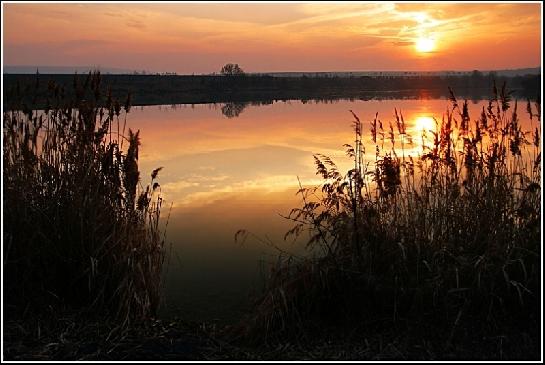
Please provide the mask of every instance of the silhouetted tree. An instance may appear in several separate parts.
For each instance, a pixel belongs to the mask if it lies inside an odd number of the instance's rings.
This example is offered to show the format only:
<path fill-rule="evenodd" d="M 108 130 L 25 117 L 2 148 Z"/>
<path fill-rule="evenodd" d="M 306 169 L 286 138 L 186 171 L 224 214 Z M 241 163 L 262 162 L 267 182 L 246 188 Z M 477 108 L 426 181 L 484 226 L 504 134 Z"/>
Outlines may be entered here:
<path fill-rule="evenodd" d="M 238 117 L 248 105 L 248 103 L 240 102 L 229 102 L 231 103 L 227 103 L 221 108 L 222 114 L 228 118 L 231 118 Z"/>
<path fill-rule="evenodd" d="M 241 67 L 237 64 L 227 63 L 229 64 L 224 65 L 221 70 L 220 73 L 223 75 L 231 76 L 236 75 L 241 75 L 245 74 Z"/>

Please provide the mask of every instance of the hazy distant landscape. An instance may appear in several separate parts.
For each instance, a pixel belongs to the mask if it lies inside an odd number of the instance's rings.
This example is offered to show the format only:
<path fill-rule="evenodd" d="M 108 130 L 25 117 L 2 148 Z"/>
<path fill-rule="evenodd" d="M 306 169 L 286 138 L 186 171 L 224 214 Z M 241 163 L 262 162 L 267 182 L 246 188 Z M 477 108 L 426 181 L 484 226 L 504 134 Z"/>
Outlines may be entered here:
<path fill-rule="evenodd" d="M 268 72 L 248 73 L 248 75 L 255 76 L 296 77 L 349 77 L 372 76 L 453 76 L 470 76 L 473 71 L 478 71 L 486 75 L 492 72 L 496 75 L 502 77 L 508 77 L 532 75 L 541 75 L 541 67 L 533 67 L 531 68 L 487 70 L 456 71 L 454 70 L 436 71 L 360 71 L 298 72 L 294 71 L 288 72 Z M 87 73 L 93 71 L 99 71 L 103 74 L 135 75 L 135 74 L 158 75 L 173 75 L 177 73 L 165 71 L 159 72 L 155 72 L 147 70 L 134 70 L 95 66 L 48 66 L 32 65 L 28 66 L 8 65 L 4 65 L 3 70 L 3 74 L 36 74 L 36 72 L 43 74 L 67 74 L 72 75 L 76 73 Z M 210 73 L 209 76 L 215 73 Z"/>
<path fill-rule="evenodd" d="M 190 104 L 242 102 L 271 102 L 277 100 L 312 100 L 418 98 L 440 98 L 449 96 L 448 87 L 454 89 L 459 96 L 476 99 L 489 96 L 494 80 L 499 86 L 505 82 L 518 97 L 534 99 L 539 98 L 541 90 L 539 68 L 511 73 L 503 72 L 482 73 L 478 71 L 461 74 L 433 74 L 421 73 L 408 75 L 395 73 L 374 73 L 373 76 L 351 75 L 312 74 L 308 76 L 297 73 L 278 74 L 274 76 L 244 74 L 240 75 L 203 75 L 199 76 L 157 75 L 102 75 L 104 85 L 108 85 L 113 97 L 121 98 L 130 93 L 132 105 Z M 40 107 L 44 106 L 49 82 L 64 86 L 69 93 L 75 76 L 83 83 L 88 74 L 44 74 L 39 77 L 41 84 L 33 101 Z M 36 83 L 36 74 L 4 74 L 4 103 L 9 107 L 10 90 L 17 86 L 23 89 L 32 86 Z M 517 76 L 502 76 L 514 74 Z"/>
<path fill-rule="evenodd" d="M 3 143 L 2 199 L 3 301 L 2 323 L 3 361 L 423 361 L 542 361 L 542 31 L 542 3 L 216 3 L 2 3 L 3 49 L 2 71 Z"/>

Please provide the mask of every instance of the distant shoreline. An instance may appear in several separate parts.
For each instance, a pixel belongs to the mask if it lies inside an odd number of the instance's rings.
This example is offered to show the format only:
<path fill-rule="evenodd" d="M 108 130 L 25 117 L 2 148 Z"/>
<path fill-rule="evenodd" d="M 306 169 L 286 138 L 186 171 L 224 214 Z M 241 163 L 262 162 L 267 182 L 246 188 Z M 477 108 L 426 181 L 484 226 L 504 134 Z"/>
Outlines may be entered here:
<path fill-rule="evenodd" d="M 247 75 L 252 76 L 295 77 L 307 76 L 308 77 L 352 77 L 369 76 L 373 77 L 380 76 L 409 76 L 413 77 L 428 76 L 469 76 L 473 73 L 479 73 L 483 75 L 487 75 L 493 73 L 500 77 L 511 77 L 529 75 L 537 75 L 541 74 L 541 66 L 534 67 L 525 67 L 488 70 L 450 70 L 428 71 L 398 70 L 373 70 L 323 71 L 301 71 L 303 70 L 282 71 L 248 72 Z M 41 74 L 54 74 L 73 75 L 74 73 L 83 74 L 97 70 L 106 75 L 123 75 L 127 76 L 136 75 L 149 75 L 153 76 L 166 75 L 191 76 L 216 76 L 218 73 L 191 73 L 161 72 L 121 68 L 93 66 L 55 66 L 33 65 L 4 65 L 3 70 L 3 74 L 26 74 L 35 75 L 37 70 Z"/>
<path fill-rule="evenodd" d="M 362 76 L 344 77 L 318 76 L 314 77 L 300 76 L 281 77 L 248 75 L 234 76 L 215 76 L 141 75 L 102 75 L 103 96 L 107 94 L 107 87 L 111 87 L 113 97 L 123 101 L 131 94 L 131 104 L 135 106 L 185 104 L 224 103 L 247 103 L 256 102 L 269 103 L 273 101 L 301 100 L 305 101 L 316 100 L 356 99 L 367 100 L 371 99 L 436 98 L 449 97 L 449 86 L 457 96 L 469 99 L 479 99 L 491 97 L 494 79 L 499 90 L 505 81 L 509 90 L 514 91 L 517 97 L 534 99 L 541 97 L 540 75 L 533 75 L 510 77 L 495 77 L 478 73 L 468 76 Z M 65 74 L 36 74 L 4 74 L 3 97 L 4 106 L 9 109 L 18 108 L 14 103 L 13 93 L 19 84 L 19 91 L 23 92 L 26 106 L 43 107 L 47 102 L 47 89 L 51 82 L 63 86 L 66 93 L 73 94 L 74 77 L 82 84 L 87 80 L 87 74 L 70 75 Z"/>

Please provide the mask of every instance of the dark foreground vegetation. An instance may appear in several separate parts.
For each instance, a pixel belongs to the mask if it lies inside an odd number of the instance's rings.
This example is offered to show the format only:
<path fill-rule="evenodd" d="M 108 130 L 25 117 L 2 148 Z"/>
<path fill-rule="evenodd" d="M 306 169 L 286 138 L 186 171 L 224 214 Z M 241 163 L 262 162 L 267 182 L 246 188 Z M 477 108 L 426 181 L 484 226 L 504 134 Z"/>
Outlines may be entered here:
<path fill-rule="evenodd" d="M 130 108 L 130 99 L 120 103 L 109 95 L 101 95 L 100 74 L 90 74 L 83 84 L 74 83 L 73 98 L 65 98 L 57 85 L 51 85 L 51 105 L 42 113 L 20 104 L 16 110 L 4 112 L 3 119 L 3 204 L 4 213 L 3 248 L 4 318 L 28 318 L 32 320 L 50 317 L 69 309 L 82 311 L 89 317 L 117 321 L 124 325 L 147 318 L 155 313 L 159 303 L 161 273 L 164 256 L 164 238 L 159 226 L 162 198 L 158 195 L 157 170 L 151 174 L 150 185 L 142 187 L 138 167 L 139 133 L 126 128 L 126 114 Z"/>
<path fill-rule="evenodd" d="M 506 88 L 495 89 L 488 107 L 476 118 L 468 115 L 467 104 L 451 94 L 451 108 L 428 136 L 410 136 L 399 112 L 393 122 L 371 121 L 371 135 L 363 136 L 363 122 L 354 114 L 355 142 L 344 147 L 354 166 L 344 175 L 328 156 L 315 155 L 317 173 L 325 179 L 319 187 L 300 187 L 302 205 L 287 216 L 295 225 L 288 235 L 310 234 L 308 258 L 281 256 L 251 314 L 229 327 L 154 319 L 159 302 L 165 246 L 160 224 L 162 198 L 157 178 L 160 168 L 150 172 L 149 185 L 144 188 L 138 167 L 139 133 L 126 128 L 126 115 L 130 110 L 130 100 L 119 101 L 101 88 L 101 75 L 93 74 L 73 80 L 71 91 L 48 82 L 48 107 L 40 114 L 24 101 L 34 99 L 30 89 L 11 101 L 14 108 L 3 115 L 4 301 L 4 359 L 9 360 L 264 360 L 276 359 L 343 360 L 487 360 L 491 359 L 536 360 L 540 357 L 541 239 L 541 121 L 539 101 L 521 104 L 511 101 Z M 517 114 L 525 111 L 531 115 L 532 131 L 522 131 Z M 39 77 L 34 86 L 40 90 L 42 81 Z"/>
<path fill-rule="evenodd" d="M 287 236 L 310 232 L 308 247 L 316 254 L 311 258 L 284 257 L 272 271 L 267 290 L 239 335 L 253 340 L 268 341 L 291 338 L 314 338 L 319 334 L 342 334 L 362 340 L 368 336 L 388 334 L 389 340 L 401 333 L 397 358 L 419 358 L 410 352 L 417 343 L 432 352 L 435 359 L 484 359 L 488 358 L 539 359 L 541 278 L 541 144 L 540 104 L 528 102 L 524 106 L 532 121 L 531 131 L 522 130 L 518 117 L 521 107 L 512 101 L 504 86 L 501 90 L 494 89 L 493 98 L 476 119 L 469 116 L 467 101 L 460 102 L 451 91 L 451 106 L 433 130 L 416 137 L 409 134 L 402 115 L 397 112 L 394 122 L 382 123 L 378 115 L 370 124 L 370 136 L 363 136 L 363 122 L 354 114 L 355 143 L 344 147 L 354 166 L 344 175 L 328 156 L 314 155 L 318 174 L 325 182 L 317 187 L 301 187 L 302 206 L 292 210 L 287 217 L 296 224 Z M 496 352 L 489 352 L 492 338 L 501 342 Z"/>
<path fill-rule="evenodd" d="M 540 95 L 540 75 L 505 77 L 475 73 L 468 76 L 389 76 L 327 77 L 323 76 L 311 77 L 277 77 L 261 75 L 219 75 L 215 76 L 137 75 L 103 75 L 104 83 L 110 86 L 113 98 L 124 99 L 129 92 L 132 96 L 132 105 L 220 103 L 268 102 L 280 100 L 312 100 L 394 98 L 406 97 L 411 98 L 438 98 L 449 95 L 447 91 L 449 86 L 460 94 L 472 99 L 480 99 L 488 96 L 494 79 L 499 83 L 507 82 L 519 97 L 535 99 Z M 39 107 L 47 105 L 48 86 L 51 81 L 62 87 L 67 95 L 72 96 L 74 75 L 48 75 L 40 75 L 41 82 L 35 99 L 25 101 Z M 22 91 L 35 87 L 36 76 L 25 74 L 4 74 L 4 104 L 11 108 L 11 90 L 18 89 Z M 79 82 L 83 83 L 87 75 L 79 75 Z"/>

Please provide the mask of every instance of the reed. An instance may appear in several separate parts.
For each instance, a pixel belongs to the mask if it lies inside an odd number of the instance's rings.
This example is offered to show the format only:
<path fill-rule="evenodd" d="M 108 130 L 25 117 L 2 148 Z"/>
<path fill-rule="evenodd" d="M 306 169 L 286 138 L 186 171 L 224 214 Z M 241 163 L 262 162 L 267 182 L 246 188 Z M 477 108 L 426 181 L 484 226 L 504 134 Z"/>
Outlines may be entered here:
<path fill-rule="evenodd" d="M 540 104 L 528 101 L 526 109 L 532 121 L 532 131 L 523 131 L 519 122 L 520 105 L 511 99 L 505 85 L 500 90 L 494 85 L 493 96 L 478 118 L 470 118 L 467 101 L 460 102 L 451 90 L 449 105 L 444 116 L 427 135 L 411 136 L 401 113 L 395 110 L 395 119 L 386 125 L 377 115 L 369 124 L 371 136 L 363 136 L 364 122 L 353 112 L 354 143 L 344 146 L 353 167 L 344 175 L 328 156 L 314 155 L 317 173 L 323 178 L 323 185 L 299 188 L 302 205 L 285 216 L 295 224 L 286 236 L 309 234 L 308 248 L 314 254 L 304 258 L 284 256 L 271 269 L 266 289 L 256 303 L 256 309 L 237 333 L 252 339 L 263 339 L 312 336 L 333 326 L 351 329 L 371 328 L 371 324 L 380 322 L 388 326 L 403 323 L 434 324 L 444 344 L 452 343 L 461 324 L 471 322 L 475 328 L 499 328 L 507 318 L 527 314 L 524 325 L 530 331 L 539 331 L 541 206 L 541 145 Z"/>
<path fill-rule="evenodd" d="M 153 315 L 159 306 L 161 275 L 164 258 L 164 236 L 160 226 L 162 203 L 157 175 L 160 169 L 153 171 L 147 188 L 142 186 L 138 165 L 140 138 L 139 132 L 125 131 L 127 114 L 130 110 L 130 94 L 125 102 L 114 100 L 101 84 L 101 75 L 95 71 L 82 80 L 74 76 L 73 90 L 66 92 L 65 87 L 52 82 L 48 84 L 47 106 L 42 110 L 33 110 L 33 88 L 22 90 L 17 86 L 10 91 L 11 104 L 3 114 L 4 296 L 7 313 L 16 317 L 31 313 L 46 317 L 65 310 L 75 310 L 119 320 L 124 324 Z M 41 79 L 37 74 L 36 91 Z"/>

